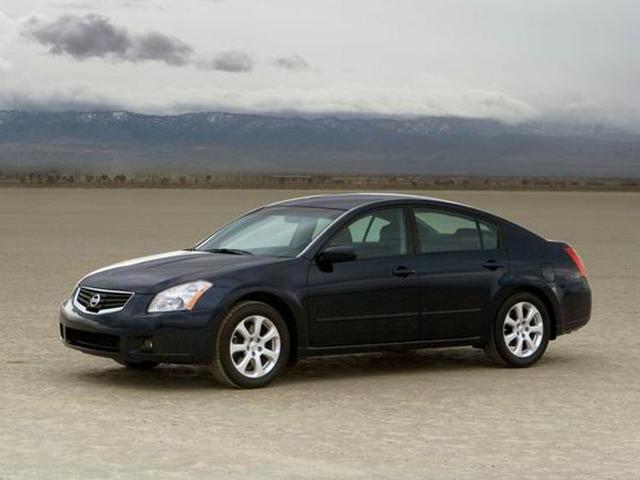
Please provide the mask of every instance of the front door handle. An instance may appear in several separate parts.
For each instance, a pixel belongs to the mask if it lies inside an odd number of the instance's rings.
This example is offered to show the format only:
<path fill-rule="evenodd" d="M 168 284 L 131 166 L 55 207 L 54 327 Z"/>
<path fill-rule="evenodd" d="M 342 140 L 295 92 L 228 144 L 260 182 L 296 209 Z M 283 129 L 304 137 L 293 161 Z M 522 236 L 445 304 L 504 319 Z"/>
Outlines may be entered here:
<path fill-rule="evenodd" d="M 496 270 L 504 267 L 504 265 L 495 260 L 491 259 L 483 263 L 483 267 L 489 270 L 495 271 Z"/>
<path fill-rule="evenodd" d="M 394 276 L 401 277 L 403 278 L 411 275 L 415 275 L 417 273 L 416 269 L 412 267 L 400 266 L 399 266 L 392 272 Z"/>

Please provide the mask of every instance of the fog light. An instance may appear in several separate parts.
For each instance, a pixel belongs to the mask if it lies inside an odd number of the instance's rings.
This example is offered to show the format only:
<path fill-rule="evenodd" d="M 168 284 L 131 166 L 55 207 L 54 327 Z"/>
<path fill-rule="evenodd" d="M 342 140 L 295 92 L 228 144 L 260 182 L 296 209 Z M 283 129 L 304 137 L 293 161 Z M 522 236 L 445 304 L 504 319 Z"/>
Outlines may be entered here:
<path fill-rule="evenodd" d="M 153 340 L 150 338 L 146 338 L 142 343 L 141 347 L 141 351 L 145 352 L 149 352 L 153 351 Z"/>

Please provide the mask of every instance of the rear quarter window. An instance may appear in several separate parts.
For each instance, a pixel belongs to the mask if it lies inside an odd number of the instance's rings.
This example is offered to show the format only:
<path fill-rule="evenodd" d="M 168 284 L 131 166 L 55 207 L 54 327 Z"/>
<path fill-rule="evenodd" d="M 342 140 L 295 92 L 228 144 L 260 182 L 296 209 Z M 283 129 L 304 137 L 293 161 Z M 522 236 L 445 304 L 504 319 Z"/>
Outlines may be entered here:
<path fill-rule="evenodd" d="M 480 231 L 483 247 L 484 250 L 490 250 L 499 248 L 499 227 L 495 224 L 484 221 L 479 220 L 478 223 Z"/>

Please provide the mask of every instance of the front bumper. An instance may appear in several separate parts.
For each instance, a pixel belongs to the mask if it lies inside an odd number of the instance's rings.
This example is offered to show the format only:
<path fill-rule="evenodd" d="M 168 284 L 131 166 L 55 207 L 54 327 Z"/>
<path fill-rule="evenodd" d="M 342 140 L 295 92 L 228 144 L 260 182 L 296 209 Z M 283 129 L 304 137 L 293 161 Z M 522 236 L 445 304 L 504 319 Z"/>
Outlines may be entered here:
<path fill-rule="evenodd" d="M 125 309 L 116 313 L 105 315 L 90 315 L 80 312 L 67 300 L 61 304 L 59 316 L 61 338 L 65 345 L 83 352 L 129 362 L 151 361 L 161 363 L 209 363 L 212 359 L 215 319 L 218 315 L 217 311 L 204 311 L 176 312 L 157 314 L 132 314 Z"/>

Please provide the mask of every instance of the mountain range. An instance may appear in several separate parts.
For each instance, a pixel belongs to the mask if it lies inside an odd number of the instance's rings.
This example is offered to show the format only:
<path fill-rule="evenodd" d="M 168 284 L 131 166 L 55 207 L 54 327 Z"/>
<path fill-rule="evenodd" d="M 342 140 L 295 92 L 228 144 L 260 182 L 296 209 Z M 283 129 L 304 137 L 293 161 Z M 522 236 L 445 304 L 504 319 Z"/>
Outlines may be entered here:
<path fill-rule="evenodd" d="M 79 112 L 46 112 L 0 111 L 0 170 L 48 170 L 93 172 L 156 173 L 197 173 L 221 171 L 249 172 L 332 173 L 507 176 L 640 177 L 640 135 L 604 125 L 575 122 L 543 121 L 509 124 L 495 120 L 448 117 L 427 117 L 410 119 L 277 116 L 219 112 L 194 113 L 162 116 L 137 114 L 123 111 Z"/>

